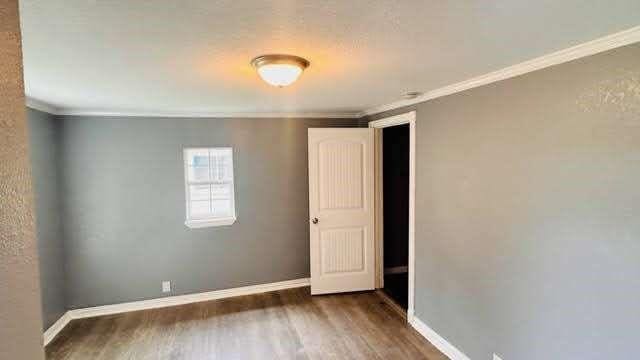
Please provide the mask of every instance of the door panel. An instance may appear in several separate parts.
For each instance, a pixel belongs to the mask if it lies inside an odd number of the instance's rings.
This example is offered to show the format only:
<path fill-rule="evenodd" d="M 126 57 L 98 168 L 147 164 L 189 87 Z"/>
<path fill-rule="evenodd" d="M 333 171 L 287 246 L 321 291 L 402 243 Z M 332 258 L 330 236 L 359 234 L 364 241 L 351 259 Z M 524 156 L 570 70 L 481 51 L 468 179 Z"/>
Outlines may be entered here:
<path fill-rule="evenodd" d="M 316 294 L 366 290 L 373 289 L 375 280 L 373 225 L 374 221 L 373 196 L 373 183 L 374 149 L 372 129 L 352 128 L 326 129 L 309 129 L 309 169 L 310 213 L 311 291 Z"/>
<path fill-rule="evenodd" d="M 363 165 L 362 161 L 364 144 L 358 142 L 329 140 L 327 141 L 322 141 L 318 144 L 319 168 L 319 209 L 324 210 L 353 209 L 363 209 Z"/>
<path fill-rule="evenodd" d="M 365 255 L 364 250 L 365 228 L 352 228 L 330 229 L 320 231 L 320 246 L 321 268 L 321 275 L 336 274 L 343 274 L 351 272 L 361 272 L 365 271 Z"/>

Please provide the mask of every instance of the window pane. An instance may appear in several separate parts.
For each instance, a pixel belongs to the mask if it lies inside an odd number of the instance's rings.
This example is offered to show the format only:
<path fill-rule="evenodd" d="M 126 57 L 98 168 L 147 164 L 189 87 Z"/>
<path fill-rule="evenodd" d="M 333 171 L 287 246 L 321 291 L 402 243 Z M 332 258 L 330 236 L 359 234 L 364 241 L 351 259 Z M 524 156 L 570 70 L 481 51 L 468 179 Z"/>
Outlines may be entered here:
<path fill-rule="evenodd" d="M 210 198 L 210 186 L 208 185 L 193 185 L 189 187 L 189 196 L 191 200 L 207 200 L 207 202 Z"/>
<path fill-rule="evenodd" d="M 188 149 L 186 153 L 188 165 L 195 166 L 208 166 L 209 156 L 209 149 Z"/>
<path fill-rule="evenodd" d="M 210 160 L 211 164 L 211 168 L 212 180 L 217 181 L 232 181 L 232 154 L 231 149 L 212 149 L 210 153 L 211 157 Z"/>
<path fill-rule="evenodd" d="M 192 218 L 198 218 L 207 217 L 211 215 L 210 207 L 210 203 L 207 199 L 207 201 L 191 201 L 190 204 L 190 214 Z"/>
<path fill-rule="evenodd" d="M 219 217 L 230 217 L 232 216 L 231 209 L 231 201 L 227 199 L 225 200 L 212 200 L 212 212 L 214 216 Z"/>
<path fill-rule="evenodd" d="M 212 184 L 211 187 L 211 198 L 214 199 L 229 199 L 231 196 L 231 184 Z"/>
<path fill-rule="evenodd" d="M 188 169 L 188 177 L 189 181 L 202 182 L 208 182 L 209 180 L 209 167 L 207 166 L 189 166 Z"/>

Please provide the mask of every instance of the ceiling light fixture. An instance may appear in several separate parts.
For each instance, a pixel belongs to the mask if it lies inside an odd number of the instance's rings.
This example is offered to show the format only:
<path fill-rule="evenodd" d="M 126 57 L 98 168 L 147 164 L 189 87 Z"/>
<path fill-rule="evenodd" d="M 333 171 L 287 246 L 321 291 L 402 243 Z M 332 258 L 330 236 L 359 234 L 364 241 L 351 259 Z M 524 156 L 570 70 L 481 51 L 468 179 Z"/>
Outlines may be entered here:
<path fill-rule="evenodd" d="M 309 61 L 303 58 L 294 55 L 274 54 L 270 54 L 268 55 L 263 55 L 255 58 L 251 61 L 251 65 L 256 68 L 258 73 L 263 80 L 269 84 L 274 86 L 281 87 L 287 86 L 295 82 L 306 68 L 310 65 Z"/>

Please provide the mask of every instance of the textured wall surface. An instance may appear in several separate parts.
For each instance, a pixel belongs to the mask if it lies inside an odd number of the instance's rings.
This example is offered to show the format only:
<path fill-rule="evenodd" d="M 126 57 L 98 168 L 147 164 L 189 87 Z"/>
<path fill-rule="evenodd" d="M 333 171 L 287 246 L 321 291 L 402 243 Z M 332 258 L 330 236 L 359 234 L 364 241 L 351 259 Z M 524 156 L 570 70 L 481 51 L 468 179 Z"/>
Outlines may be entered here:
<path fill-rule="evenodd" d="M 249 119 L 119 118 L 62 116 L 62 145 L 65 247 L 68 307 L 75 308 L 161 297 L 161 280 L 171 280 L 174 295 L 309 277 L 309 253 L 307 128 L 357 125 L 357 120 Z M 232 146 L 234 150 L 234 165 L 237 220 L 234 225 L 191 230 L 185 226 L 185 198 L 182 148 L 190 146 Z"/>
<path fill-rule="evenodd" d="M 64 250 L 62 227 L 62 200 L 60 196 L 59 181 L 60 174 L 59 147 L 60 134 L 58 122 L 53 115 L 27 108 L 33 183 L 34 188 L 37 232 L 43 316 L 43 326 L 45 330 L 63 315 L 66 310 L 65 295 Z"/>
<path fill-rule="evenodd" d="M 32 360 L 43 359 L 39 280 L 32 192 L 28 150 L 27 123 L 25 114 L 18 4 L 17 0 L 0 0 L 0 208 L 0 359 L 19 359 Z"/>
<path fill-rule="evenodd" d="M 640 136 L 640 43 L 396 111 L 417 110 L 416 258 L 416 313 L 419 318 L 473 359 L 489 359 L 494 351 L 506 359 L 530 360 L 549 359 L 628 359 L 636 357 L 640 319 Z"/>

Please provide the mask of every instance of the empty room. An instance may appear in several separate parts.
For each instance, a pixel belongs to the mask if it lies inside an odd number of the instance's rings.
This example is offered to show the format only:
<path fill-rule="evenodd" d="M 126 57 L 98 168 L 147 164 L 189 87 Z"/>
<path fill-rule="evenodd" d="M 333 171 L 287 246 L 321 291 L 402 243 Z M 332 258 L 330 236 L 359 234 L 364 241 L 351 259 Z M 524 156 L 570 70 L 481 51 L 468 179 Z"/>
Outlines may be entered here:
<path fill-rule="evenodd" d="M 265 359 L 590 360 L 637 358 L 640 335 L 640 0 L 557 0 L 553 1 L 317 0 L 0 0 L 0 360 Z"/>

